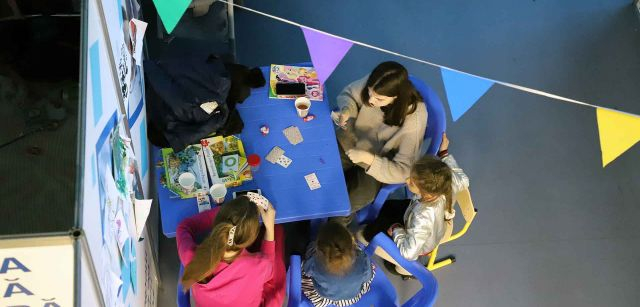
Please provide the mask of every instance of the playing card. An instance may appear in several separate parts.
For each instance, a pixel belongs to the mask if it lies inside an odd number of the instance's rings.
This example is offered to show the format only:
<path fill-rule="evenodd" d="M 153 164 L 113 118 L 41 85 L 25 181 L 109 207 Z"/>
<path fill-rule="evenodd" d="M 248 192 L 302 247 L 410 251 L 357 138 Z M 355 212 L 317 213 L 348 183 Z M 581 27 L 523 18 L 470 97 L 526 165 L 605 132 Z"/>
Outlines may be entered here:
<path fill-rule="evenodd" d="M 285 136 L 291 144 L 295 145 L 302 142 L 303 138 L 299 129 L 295 126 L 291 126 L 283 130 L 283 132 Z"/>
<path fill-rule="evenodd" d="M 281 155 L 276 162 L 278 164 L 286 168 L 291 164 L 292 160 L 284 155 Z"/>
<path fill-rule="evenodd" d="M 247 192 L 246 196 L 248 197 L 250 201 L 254 203 L 265 211 L 268 210 L 268 205 L 269 201 L 263 196 L 257 193 L 251 192 Z"/>
<path fill-rule="evenodd" d="M 321 186 L 317 177 L 315 173 L 312 173 L 305 176 L 304 177 L 308 185 L 310 190 L 312 190 L 319 189 Z"/>
<path fill-rule="evenodd" d="M 279 147 L 278 146 L 274 146 L 273 148 L 268 154 L 265 158 L 268 161 L 274 164 L 277 162 L 278 158 L 283 155 L 285 151 Z"/>
<path fill-rule="evenodd" d="M 203 110 L 208 114 L 210 114 L 218 107 L 218 103 L 215 101 L 209 101 L 211 102 L 206 102 L 201 104 L 200 107 Z"/>

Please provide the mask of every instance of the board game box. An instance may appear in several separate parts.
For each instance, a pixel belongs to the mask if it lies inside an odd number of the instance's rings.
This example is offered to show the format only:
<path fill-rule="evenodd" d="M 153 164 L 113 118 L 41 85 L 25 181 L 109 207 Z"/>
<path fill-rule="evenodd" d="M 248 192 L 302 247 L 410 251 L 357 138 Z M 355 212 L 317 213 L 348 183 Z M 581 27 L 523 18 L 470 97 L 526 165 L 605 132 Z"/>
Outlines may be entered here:
<path fill-rule="evenodd" d="M 294 83 L 304 83 L 306 86 L 306 95 L 310 100 L 319 101 L 323 101 L 323 86 L 319 80 L 316 72 L 313 67 L 307 67 L 271 64 L 269 81 L 270 85 L 269 90 L 269 98 L 286 99 L 293 99 L 299 97 L 294 95 L 277 95 L 275 90 L 277 82 Z"/>

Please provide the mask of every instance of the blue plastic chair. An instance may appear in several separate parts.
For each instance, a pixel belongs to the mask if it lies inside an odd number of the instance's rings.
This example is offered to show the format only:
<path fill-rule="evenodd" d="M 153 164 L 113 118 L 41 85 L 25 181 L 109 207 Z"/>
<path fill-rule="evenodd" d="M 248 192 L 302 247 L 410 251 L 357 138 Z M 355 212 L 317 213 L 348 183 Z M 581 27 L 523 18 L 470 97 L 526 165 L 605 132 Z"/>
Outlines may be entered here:
<path fill-rule="evenodd" d="M 431 155 L 436 155 L 442 141 L 442 135 L 446 130 L 446 115 L 443 104 L 434 90 L 421 80 L 414 76 L 410 75 L 409 79 L 423 98 L 427 108 L 428 116 L 426 129 L 424 139 L 431 139 L 430 144 L 425 153 Z M 356 221 L 360 224 L 365 224 L 370 223 L 375 219 L 389 195 L 399 188 L 404 187 L 404 183 L 399 184 L 391 184 L 383 185 L 372 203 L 356 213 Z"/>
<path fill-rule="evenodd" d="M 180 264 L 178 277 L 177 286 L 177 293 L 176 297 L 177 301 L 177 306 L 180 307 L 191 307 L 190 300 L 190 290 L 183 292 L 182 288 L 181 279 L 184 272 L 184 268 L 182 264 Z"/>
<path fill-rule="evenodd" d="M 381 247 L 404 268 L 413 274 L 422 285 L 422 288 L 410 299 L 402 305 L 403 307 L 416 306 L 424 307 L 433 306 L 437 297 L 438 285 L 437 281 L 431 272 L 427 271 L 423 265 L 418 262 L 406 260 L 399 252 L 394 242 L 388 237 L 383 232 L 374 237 L 370 244 L 365 249 L 365 253 L 371 258 L 377 247 Z M 376 274 L 369 290 L 354 306 L 399 306 L 397 295 L 395 289 L 380 267 L 378 265 L 376 269 Z M 310 307 L 314 305 L 302 294 L 301 285 L 301 263 L 300 256 L 296 255 L 292 255 L 288 275 L 288 295 L 289 297 L 288 306 L 301 306 Z"/>

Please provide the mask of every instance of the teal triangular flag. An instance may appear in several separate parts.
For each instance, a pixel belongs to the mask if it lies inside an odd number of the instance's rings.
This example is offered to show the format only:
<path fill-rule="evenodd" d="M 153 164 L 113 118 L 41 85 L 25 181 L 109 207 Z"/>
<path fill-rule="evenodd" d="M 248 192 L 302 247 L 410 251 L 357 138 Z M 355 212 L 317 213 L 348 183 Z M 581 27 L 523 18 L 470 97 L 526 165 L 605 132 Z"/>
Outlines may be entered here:
<path fill-rule="evenodd" d="M 153 0 L 153 4 L 154 3 L 159 16 L 166 30 L 169 34 L 173 31 L 179 21 L 190 4 L 192 0 Z"/>
<path fill-rule="evenodd" d="M 489 89 L 495 82 L 443 68 L 441 68 L 441 73 L 453 121 L 457 120 L 477 102 Z"/>

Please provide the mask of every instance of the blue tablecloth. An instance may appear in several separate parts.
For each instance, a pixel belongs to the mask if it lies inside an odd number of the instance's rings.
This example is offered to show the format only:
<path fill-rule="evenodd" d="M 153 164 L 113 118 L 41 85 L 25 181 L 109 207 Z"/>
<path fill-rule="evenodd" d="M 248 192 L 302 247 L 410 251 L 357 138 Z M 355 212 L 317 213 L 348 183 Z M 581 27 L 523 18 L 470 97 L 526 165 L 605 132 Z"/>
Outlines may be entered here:
<path fill-rule="evenodd" d="M 273 204 L 276 209 L 276 223 L 282 223 L 319 218 L 348 215 L 350 210 L 349 200 L 340 160 L 333 124 L 330 118 L 330 109 L 326 89 L 323 102 L 313 101 L 309 112 L 317 117 L 307 123 L 298 117 L 294 105 L 293 99 L 268 99 L 268 85 L 262 88 L 254 89 L 250 97 L 237 107 L 245 125 L 240 135 L 247 155 L 255 153 L 261 156 L 261 164 L 259 170 L 254 175 L 255 179 L 235 188 L 229 189 L 226 200 L 231 200 L 233 191 L 260 188 L 262 192 Z M 184 199 L 177 198 L 160 183 L 160 179 L 164 172 L 162 167 L 156 167 L 156 176 L 155 181 L 158 193 L 163 232 L 168 237 L 175 237 L 176 226 L 183 218 L 198 214 L 196 198 Z M 283 154 L 294 161 L 287 168 L 268 162 L 264 158 L 274 146 L 279 146 L 286 152 Z M 281 131 L 290 126 L 298 126 L 305 141 L 296 145 L 291 145 Z M 321 185 L 320 189 L 310 190 L 303 176 L 315 172 Z M 267 125 L 270 129 L 270 133 L 264 137 L 259 130 L 262 125 Z M 162 158 L 158 148 L 154 148 L 154 162 L 159 162 Z M 269 67 L 262 67 L 265 78 L 269 79 Z"/>

